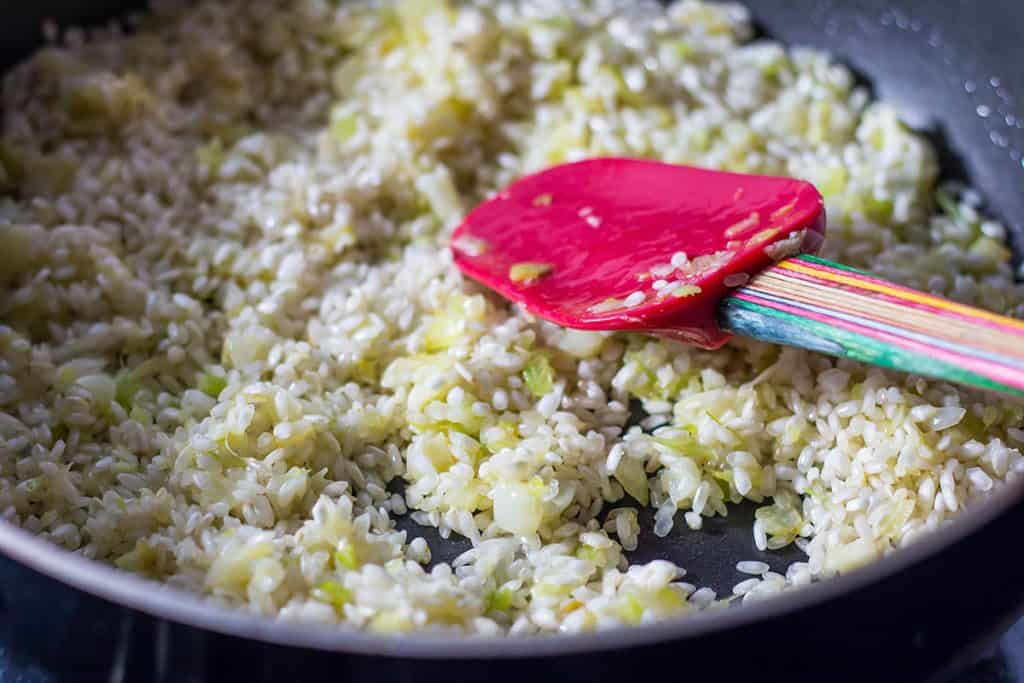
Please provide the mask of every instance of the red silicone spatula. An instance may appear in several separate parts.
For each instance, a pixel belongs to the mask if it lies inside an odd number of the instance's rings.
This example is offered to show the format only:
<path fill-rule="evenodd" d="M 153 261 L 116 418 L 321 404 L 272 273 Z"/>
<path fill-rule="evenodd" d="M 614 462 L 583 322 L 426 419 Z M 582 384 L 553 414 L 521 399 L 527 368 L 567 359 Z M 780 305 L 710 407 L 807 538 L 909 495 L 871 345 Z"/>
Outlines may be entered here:
<path fill-rule="evenodd" d="M 713 350 L 735 333 L 981 387 L 1024 395 L 1024 322 L 888 283 L 861 271 L 810 256 L 824 242 L 825 218 L 822 198 L 811 184 L 794 179 L 736 174 L 643 160 L 600 158 L 557 166 L 519 180 L 473 210 L 453 233 L 452 248 L 457 266 L 466 274 L 522 305 L 534 315 L 573 329 L 644 331 Z"/>

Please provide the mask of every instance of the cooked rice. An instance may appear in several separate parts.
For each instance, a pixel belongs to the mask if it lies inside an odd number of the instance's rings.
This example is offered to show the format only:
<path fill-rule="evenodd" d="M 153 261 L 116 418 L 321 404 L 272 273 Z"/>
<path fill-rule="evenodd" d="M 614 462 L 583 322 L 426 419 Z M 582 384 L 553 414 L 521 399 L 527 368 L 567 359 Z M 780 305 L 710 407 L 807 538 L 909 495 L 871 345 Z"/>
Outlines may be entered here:
<path fill-rule="evenodd" d="M 0 506 L 6 519 L 73 551 L 252 612 L 387 631 L 451 629 L 480 634 L 570 632 L 654 619 L 720 604 L 712 590 L 680 582 L 683 570 L 665 561 L 630 565 L 624 553 L 656 535 L 690 534 L 743 498 L 761 504 L 752 532 L 759 549 L 799 545 L 809 556 L 781 576 L 755 562 L 739 568 L 761 574 L 735 587 L 746 602 L 860 566 L 929 532 L 1024 470 L 1021 404 L 805 352 L 738 340 L 713 354 L 638 336 L 565 331 L 530 318 L 458 276 L 445 243 L 465 209 L 524 172 L 593 155 L 624 155 L 813 180 L 827 198 L 831 229 L 825 255 L 903 283 L 1019 316 L 1024 292 L 1014 281 L 1002 226 L 978 213 L 975 194 L 937 189 L 934 150 L 822 53 L 751 40 L 748 14 L 739 6 L 680 0 L 666 9 L 648 2 L 572 1 L 233 2 L 159 3 L 126 34 L 115 26 L 88 36 L 73 30 L 9 74 L 4 84 L 0 179 Z M 468 538 L 474 547 L 452 563 L 426 568 L 432 549 L 394 529 L 394 518 L 409 513 L 417 522 Z M 656 509 L 654 531 L 640 528 L 635 506 L 604 513 L 626 496 Z M 632 398 L 644 402 L 644 426 L 625 427 Z"/>

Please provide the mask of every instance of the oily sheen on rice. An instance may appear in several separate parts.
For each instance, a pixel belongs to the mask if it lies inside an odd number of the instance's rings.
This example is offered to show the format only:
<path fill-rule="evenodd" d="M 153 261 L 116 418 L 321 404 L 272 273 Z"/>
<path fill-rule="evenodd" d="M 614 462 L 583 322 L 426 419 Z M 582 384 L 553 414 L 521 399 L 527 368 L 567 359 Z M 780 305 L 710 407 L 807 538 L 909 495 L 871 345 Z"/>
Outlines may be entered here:
<path fill-rule="evenodd" d="M 527 171 L 592 155 L 628 155 L 740 171 L 791 175 L 815 182 L 827 199 L 830 224 L 826 255 L 903 283 L 1018 316 L 1024 293 L 1014 281 L 1002 226 L 980 215 L 976 193 L 935 187 L 936 159 L 930 146 L 821 53 L 752 40 L 748 14 L 736 5 L 557 0 L 332 2 L 311 0 L 235 2 L 157 3 L 149 14 L 87 36 L 74 29 L 11 72 L 4 82 L 0 175 L 0 506 L 4 518 L 77 553 L 257 613 L 391 632 L 424 629 L 520 635 L 631 624 L 725 604 L 709 589 L 683 583 L 683 569 L 664 561 L 630 565 L 627 553 L 653 534 L 699 535 L 703 520 L 746 498 L 761 505 L 751 534 L 762 550 L 798 544 L 808 556 L 779 575 L 760 562 L 739 562 L 735 593 L 747 602 L 852 569 L 932 531 L 1021 471 L 1022 409 L 1017 403 L 816 355 L 738 340 L 714 354 L 642 337 L 571 332 L 535 321 L 459 277 L 446 247 L 449 231 L 472 204 Z M 428 568 L 430 547 L 393 527 L 401 514 L 472 541 L 473 548 L 452 563 Z M 654 529 L 639 529 L 636 504 L 657 509 Z M 632 398 L 649 413 L 640 426 L 625 427 Z"/>

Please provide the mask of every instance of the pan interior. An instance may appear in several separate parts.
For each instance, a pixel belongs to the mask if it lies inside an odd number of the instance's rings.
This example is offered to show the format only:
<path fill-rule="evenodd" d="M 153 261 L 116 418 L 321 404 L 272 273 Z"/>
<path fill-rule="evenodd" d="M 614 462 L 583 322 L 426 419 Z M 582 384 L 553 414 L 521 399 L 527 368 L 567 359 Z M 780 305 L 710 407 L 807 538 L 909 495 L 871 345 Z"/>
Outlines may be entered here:
<path fill-rule="evenodd" d="M 1021 170 L 1019 150 L 1024 149 L 1024 136 L 1019 125 L 1012 93 L 1024 91 L 1024 83 L 1014 84 L 1014 75 L 1001 71 L 995 54 L 964 55 L 956 46 L 976 44 L 970 20 L 956 14 L 963 9 L 943 6 L 940 10 L 925 2 L 905 2 L 897 12 L 887 3 L 864 2 L 851 6 L 820 1 L 812 12 L 795 12 L 788 3 L 767 1 L 756 5 L 755 14 L 767 34 L 788 43 L 816 45 L 830 50 L 865 74 L 879 96 L 895 103 L 909 123 L 927 132 L 937 146 L 951 178 L 970 178 L 983 192 L 993 211 L 1005 220 L 1018 241 L 1024 224 L 1024 200 L 1018 191 Z M 708 519 L 701 534 L 674 533 L 660 540 L 650 533 L 653 510 L 641 508 L 642 543 L 631 560 L 670 559 L 688 569 L 687 580 L 726 592 L 740 578 L 735 571 L 736 559 L 762 559 L 778 572 L 803 555 L 794 548 L 764 553 L 757 551 L 750 533 L 755 505 L 731 506 L 729 517 Z M 450 561 L 470 545 L 457 537 L 441 540 L 434 529 L 422 527 L 403 517 L 398 526 L 427 539 L 433 552 L 433 562 Z M 996 18 L 991 26 L 1013 26 L 1009 16 Z M 993 7 L 993 14 L 1012 10 Z M 936 101 L 944 102 L 938 117 Z"/>

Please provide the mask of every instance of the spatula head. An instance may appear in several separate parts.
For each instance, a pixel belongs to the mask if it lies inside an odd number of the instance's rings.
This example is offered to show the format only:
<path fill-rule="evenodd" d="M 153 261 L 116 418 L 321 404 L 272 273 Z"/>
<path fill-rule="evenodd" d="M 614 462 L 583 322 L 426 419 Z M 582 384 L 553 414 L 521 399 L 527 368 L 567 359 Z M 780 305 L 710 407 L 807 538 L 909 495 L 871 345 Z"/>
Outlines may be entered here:
<path fill-rule="evenodd" d="M 601 157 L 558 166 L 520 179 L 472 211 L 453 234 L 452 247 L 456 264 L 466 274 L 520 304 L 535 315 L 567 327 L 592 330 L 633 330 L 659 334 L 706 348 L 720 347 L 729 337 L 718 325 L 714 314 L 722 297 L 777 260 L 801 251 L 817 251 L 823 239 L 825 223 L 822 197 L 810 183 L 792 179 L 729 173 L 643 160 Z"/>

